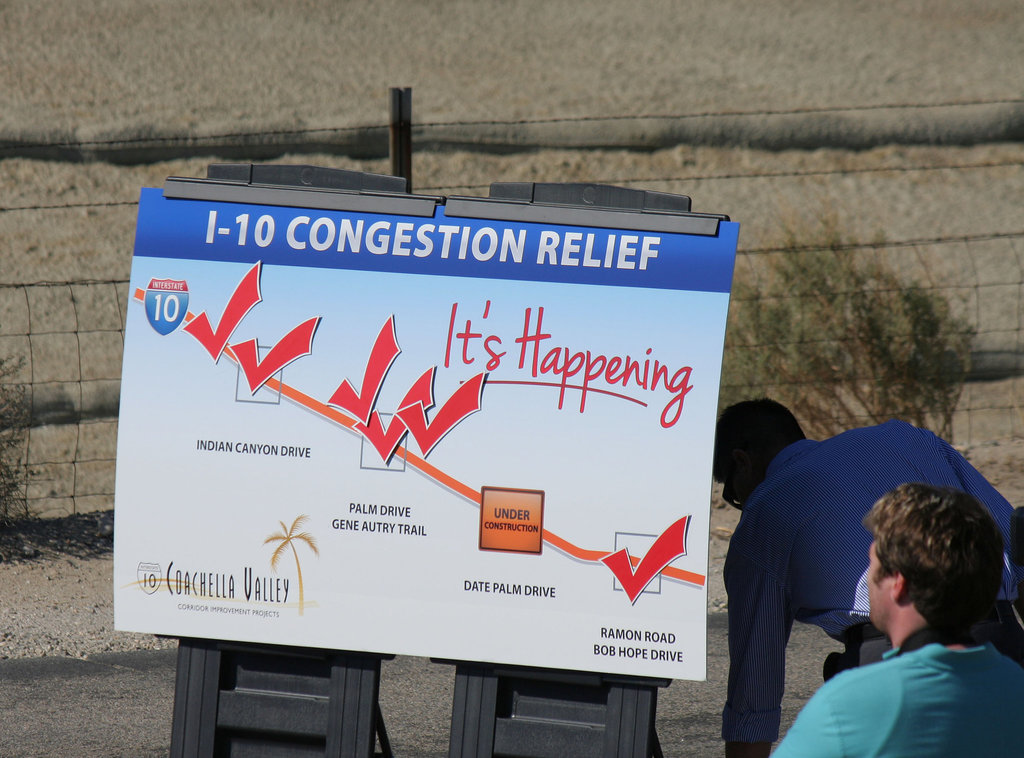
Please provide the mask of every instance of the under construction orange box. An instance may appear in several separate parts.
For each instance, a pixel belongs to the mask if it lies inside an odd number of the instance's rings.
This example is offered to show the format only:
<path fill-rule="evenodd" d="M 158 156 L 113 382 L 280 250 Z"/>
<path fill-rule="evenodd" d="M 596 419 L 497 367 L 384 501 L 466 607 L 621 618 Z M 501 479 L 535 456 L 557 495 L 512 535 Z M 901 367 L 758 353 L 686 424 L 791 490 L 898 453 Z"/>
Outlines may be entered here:
<path fill-rule="evenodd" d="M 536 554 L 541 554 L 543 541 L 543 517 L 544 491 L 535 490 L 489 487 L 482 487 L 481 492 L 480 529 L 479 546 L 481 550 L 489 550 Z"/>

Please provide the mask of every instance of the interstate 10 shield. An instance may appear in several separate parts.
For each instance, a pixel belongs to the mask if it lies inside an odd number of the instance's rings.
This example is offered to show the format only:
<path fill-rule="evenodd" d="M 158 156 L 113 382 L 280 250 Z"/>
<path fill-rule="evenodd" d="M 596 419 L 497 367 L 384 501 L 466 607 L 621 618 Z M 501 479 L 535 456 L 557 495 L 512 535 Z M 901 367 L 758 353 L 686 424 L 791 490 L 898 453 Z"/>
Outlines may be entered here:
<path fill-rule="evenodd" d="M 161 279 L 153 278 L 150 282 L 145 292 L 144 305 L 147 318 L 151 326 L 161 335 L 169 334 L 179 327 L 184 320 L 188 311 L 189 295 L 187 283 L 183 280 Z"/>

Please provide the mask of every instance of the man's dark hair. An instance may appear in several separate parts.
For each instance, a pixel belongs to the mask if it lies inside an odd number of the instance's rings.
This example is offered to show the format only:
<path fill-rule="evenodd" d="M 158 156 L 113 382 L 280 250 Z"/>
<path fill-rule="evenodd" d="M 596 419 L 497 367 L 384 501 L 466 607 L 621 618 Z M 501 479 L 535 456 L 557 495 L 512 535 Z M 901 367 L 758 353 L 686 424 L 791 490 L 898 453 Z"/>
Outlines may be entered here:
<path fill-rule="evenodd" d="M 996 599 L 1003 571 L 1003 538 L 990 513 L 976 498 L 962 491 L 919 483 L 901 485 L 878 500 L 863 521 L 875 538 L 875 552 L 880 565 L 880 576 L 890 576 L 898 572 L 904 577 L 910 598 L 917 610 L 934 629 L 955 634 L 963 634 L 990 610 Z"/>
<path fill-rule="evenodd" d="M 788 408 L 771 399 L 763 398 L 739 402 L 724 410 L 717 423 L 713 462 L 713 478 L 718 482 L 723 482 L 729 472 L 732 451 L 737 449 L 760 453 L 778 449 L 805 438 L 802 428 Z"/>

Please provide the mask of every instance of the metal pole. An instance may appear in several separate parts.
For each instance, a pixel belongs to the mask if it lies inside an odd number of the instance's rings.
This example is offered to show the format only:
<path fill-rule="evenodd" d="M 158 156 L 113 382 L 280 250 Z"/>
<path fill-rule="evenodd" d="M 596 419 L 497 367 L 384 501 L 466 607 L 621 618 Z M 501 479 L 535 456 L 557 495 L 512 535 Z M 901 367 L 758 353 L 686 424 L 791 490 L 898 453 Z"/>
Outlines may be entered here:
<path fill-rule="evenodd" d="M 407 192 L 412 192 L 412 140 L 411 135 L 412 113 L 412 88 L 390 88 L 390 148 L 391 170 L 392 175 L 404 177 L 406 181 L 406 188 Z"/>

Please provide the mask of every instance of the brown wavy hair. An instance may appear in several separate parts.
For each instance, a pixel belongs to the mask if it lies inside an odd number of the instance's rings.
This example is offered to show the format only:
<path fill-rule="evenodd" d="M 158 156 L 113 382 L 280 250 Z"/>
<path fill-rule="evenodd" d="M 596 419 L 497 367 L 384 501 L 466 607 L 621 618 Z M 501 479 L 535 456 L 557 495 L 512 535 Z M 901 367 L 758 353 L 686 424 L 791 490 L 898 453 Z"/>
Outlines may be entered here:
<path fill-rule="evenodd" d="M 874 536 L 876 554 L 884 577 L 899 573 L 906 579 L 909 596 L 917 610 L 933 628 L 952 633 L 964 633 L 993 607 L 1000 585 L 1003 567 L 1003 539 L 991 515 L 977 499 L 962 491 L 919 483 L 903 484 L 879 499 L 864 519 L 864 524 Z"/>

